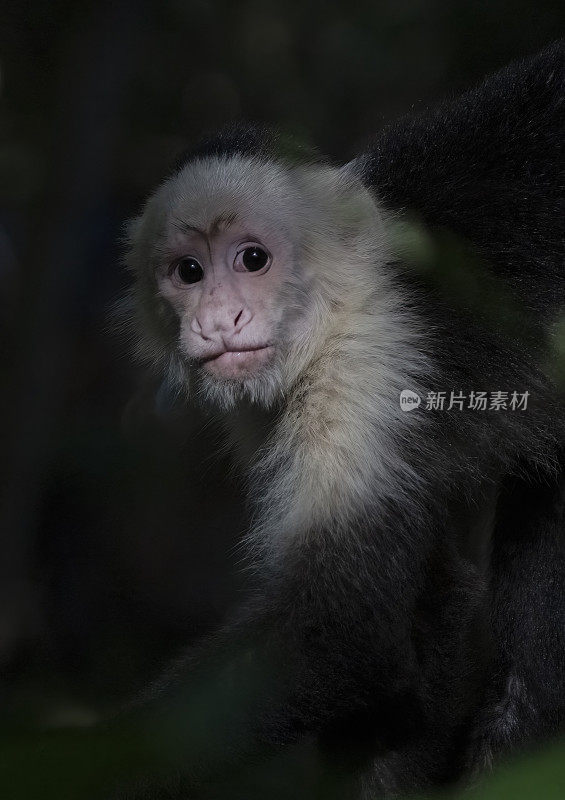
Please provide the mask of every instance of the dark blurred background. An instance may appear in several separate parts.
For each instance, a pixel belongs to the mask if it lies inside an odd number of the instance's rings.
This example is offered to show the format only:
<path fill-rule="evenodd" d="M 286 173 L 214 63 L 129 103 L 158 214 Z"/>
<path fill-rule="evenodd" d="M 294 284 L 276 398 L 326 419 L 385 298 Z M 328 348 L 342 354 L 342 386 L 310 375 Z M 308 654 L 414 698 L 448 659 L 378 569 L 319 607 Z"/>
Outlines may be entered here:
<path fill-rule="evenodd" d="M 195 409 L 178 408 L 154 383 L 141 375 L 112 324 L 112 307 L 129 282 L 120 262 L 122 227 L 188 144 L 209 129 L 238 117 L 274 123 L 339 160 L 348 159 L 378 128 L 409 110 L 465 88 L 509 60 L 527 54 L 565 33 L 563 0 L 397 0 L 338 2 L 163 0 L 159 2 L 71 2 L 67 0 L 3 1 L 0 8 L 0 690 L 5 712 L 51 724 L 87 721 L 138 689 L 180 646 L 214 627 L 242 589 L 236 544 L 246 522 L 240 487 L 225 458 L 215 455 L 222 432 Z"/>

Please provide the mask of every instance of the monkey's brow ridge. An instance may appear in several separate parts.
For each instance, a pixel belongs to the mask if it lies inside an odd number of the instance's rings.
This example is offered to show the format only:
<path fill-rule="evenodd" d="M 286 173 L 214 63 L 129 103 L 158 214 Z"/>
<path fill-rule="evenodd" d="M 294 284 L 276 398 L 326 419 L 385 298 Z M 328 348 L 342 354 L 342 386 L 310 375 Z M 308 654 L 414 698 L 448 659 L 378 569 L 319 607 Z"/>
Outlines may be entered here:
<path fill-rule="evenodd" d="M 228 213 L 221 214 L 212 220 L 207 229 L 203 229 L 185 222 L 177 218 L 176 219 L 177 226 L 183 231 L 190 231 L 195 232 L 204 237 L 207 238 L 216 236 L 221 230 L 225 230 L 232 225 L 237 219 L 237 214 L 233 211 Z"/>

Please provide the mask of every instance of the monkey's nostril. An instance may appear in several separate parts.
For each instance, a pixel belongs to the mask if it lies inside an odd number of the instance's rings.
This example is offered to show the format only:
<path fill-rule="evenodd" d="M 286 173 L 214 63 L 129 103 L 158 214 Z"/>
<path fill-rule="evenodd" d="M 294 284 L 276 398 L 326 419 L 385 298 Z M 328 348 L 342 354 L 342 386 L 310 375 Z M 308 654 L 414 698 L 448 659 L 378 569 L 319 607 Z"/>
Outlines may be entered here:
<path fill-rule="evenodd" d="M 240 320 L 243 313 L 243 308 L 238 314 L 235 319 L 234 322 L 234 326 L 238 326 L 237 325 Z"/>

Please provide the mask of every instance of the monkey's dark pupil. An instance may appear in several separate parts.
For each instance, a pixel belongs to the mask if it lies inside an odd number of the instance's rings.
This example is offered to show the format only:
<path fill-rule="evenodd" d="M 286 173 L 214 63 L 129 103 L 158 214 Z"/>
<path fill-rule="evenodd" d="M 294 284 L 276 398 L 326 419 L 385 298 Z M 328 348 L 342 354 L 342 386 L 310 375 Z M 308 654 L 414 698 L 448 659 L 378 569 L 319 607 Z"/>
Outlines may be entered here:
<path fill-rule="evenodd" d="M 199 263 L 193 259 L 183 259 L 178 263 L 177 270 L 178 275 L 181 281 L 188 284 L 197 282 L 201 280 L 203 276 L 203 270 Z"/>
<path fill-rule="evenodd" d="M 263 268 L 267 264 L 268 256 L 266 252 L 260 248 L 248 248 L 244 250 L 242 259 L 245 267 L 248 271 L 257 271 Z"/>

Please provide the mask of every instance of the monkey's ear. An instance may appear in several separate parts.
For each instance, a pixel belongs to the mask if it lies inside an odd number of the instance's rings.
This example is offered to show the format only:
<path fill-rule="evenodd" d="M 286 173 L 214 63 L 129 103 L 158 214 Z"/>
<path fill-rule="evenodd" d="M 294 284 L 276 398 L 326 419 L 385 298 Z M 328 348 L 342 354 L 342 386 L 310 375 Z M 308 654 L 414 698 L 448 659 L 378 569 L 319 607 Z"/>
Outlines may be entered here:
<path fill-rule="evenodd" d="M 344 241 L 356 241 L 360 238 L 366 237 L 368 231 L 374 232 L 384 227 L 384 220 L 378 204 L 373 196 L 350 171 L 344 168 L 338 172 L 338 192 L 335 193 L 336 203 L 335 213 L 340 232 L 340 238 Z"/>

